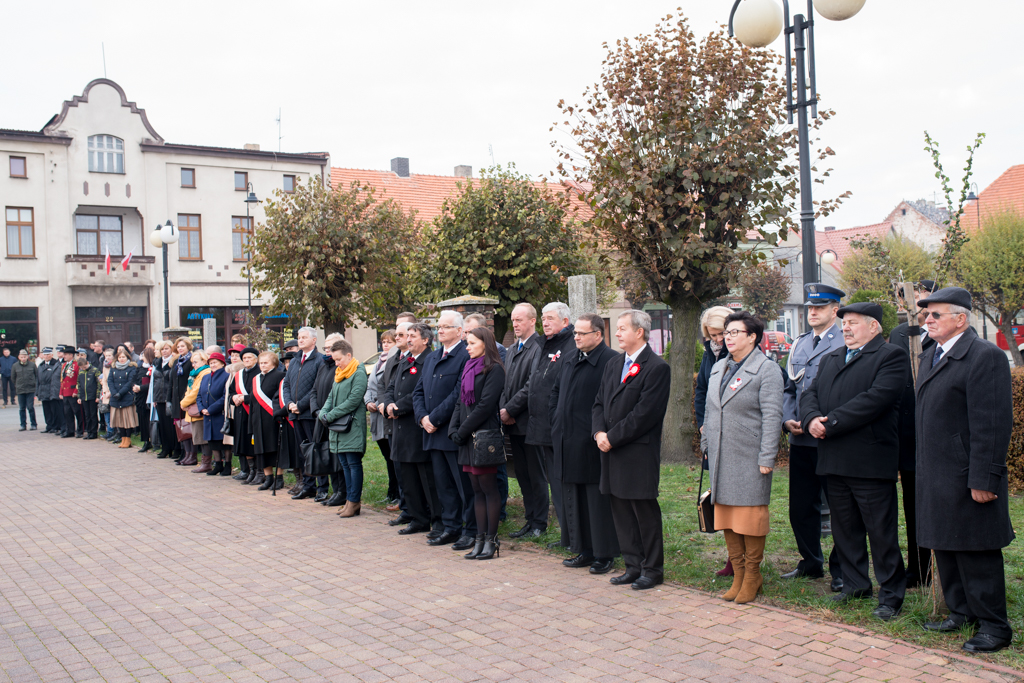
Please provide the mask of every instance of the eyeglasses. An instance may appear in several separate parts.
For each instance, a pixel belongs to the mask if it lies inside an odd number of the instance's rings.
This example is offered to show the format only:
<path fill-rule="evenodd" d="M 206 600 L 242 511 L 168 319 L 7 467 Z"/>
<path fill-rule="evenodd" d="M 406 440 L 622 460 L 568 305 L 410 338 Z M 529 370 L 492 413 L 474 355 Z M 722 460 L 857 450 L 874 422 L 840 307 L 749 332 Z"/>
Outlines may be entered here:
<path fill-rule="evenodd" d="M 591 334 L 595 334 L 599 332 L 597 330 L 593 330 L 593 331 L 584 332 L 574 331 L 573 336 L 576 337 L 584 337 Z"/>
<path fill-rule="evenodd" d="M 461 329 L 459 328 L 454 326 L 446 325 L 444 326 L 438 326 L 437 329 L 440 330 L 448 330 Z"/>
<path fill-rule="evenodd" d="M 942 316 L 949 315 L 959 315 L 954 313 L 943 313 L 935 311 L 925 311 L 924 313 L 925 319 L 932 318 L 938 321 Z"/>
<path fill-rule="evenodd" d="M 724 337 L 734 338 L 740 335 L 747 335 L 752 334 L 743 329 L 734 329 L 732 330 L 728 330 L 723 333 Z"/>

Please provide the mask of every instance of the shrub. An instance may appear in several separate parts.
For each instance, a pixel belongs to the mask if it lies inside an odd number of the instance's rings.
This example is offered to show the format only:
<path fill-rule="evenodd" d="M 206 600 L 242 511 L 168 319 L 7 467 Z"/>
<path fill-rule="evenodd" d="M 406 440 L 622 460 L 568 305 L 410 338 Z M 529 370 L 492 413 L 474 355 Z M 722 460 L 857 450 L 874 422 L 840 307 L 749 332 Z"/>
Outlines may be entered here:
<path fill-rule="evenodd" d="M 868 290 L 858 290 L 849 298 L 846 305 L 854 303 L 865 302 L 874 302 L 879 304 L 883 309 L 882 332 L 883 338 L 888 339 L 891 332 L 899 323 L 895 306 L 887 302 L 880 291 Z"/>
<path fill-rule="evenodd" d="M 1024 489 L 1024 368 L 1011 369 L 1011 381 L 1013 404 L 1013 426 L 1009 448 L 1006 457 L 1008 469 L 1008 483 L 1011 491 L 1019 491 Z"/>

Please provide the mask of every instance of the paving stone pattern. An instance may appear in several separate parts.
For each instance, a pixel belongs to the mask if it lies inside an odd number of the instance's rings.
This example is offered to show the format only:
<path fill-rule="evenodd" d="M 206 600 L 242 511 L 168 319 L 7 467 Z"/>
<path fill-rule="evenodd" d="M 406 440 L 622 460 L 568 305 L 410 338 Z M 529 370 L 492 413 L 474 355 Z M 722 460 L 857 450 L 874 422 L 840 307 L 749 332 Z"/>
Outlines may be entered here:
<path fill-rule="evenodd" d="M 448 547 L 429 548 L 423 535 L 400 537 L 372 510 L 346 521 L 320 505 L 271 496 L 223 478 L 192 474 L 167 462 L 95 442 L 57 438 L 0 426 L 0 459 L 8 481 L 0 506 L 0 681 L 175 681 L 629 681 L 999 681 L 1013 678 L 1008 672 L 759 605 L 736 606 L 700 592 L 669 586 L 641 593 L 609 585 L 607 578 L 561 567 L 559 559 L 537 552 L 505 549 L 499 560 L 467 561 Z"/>

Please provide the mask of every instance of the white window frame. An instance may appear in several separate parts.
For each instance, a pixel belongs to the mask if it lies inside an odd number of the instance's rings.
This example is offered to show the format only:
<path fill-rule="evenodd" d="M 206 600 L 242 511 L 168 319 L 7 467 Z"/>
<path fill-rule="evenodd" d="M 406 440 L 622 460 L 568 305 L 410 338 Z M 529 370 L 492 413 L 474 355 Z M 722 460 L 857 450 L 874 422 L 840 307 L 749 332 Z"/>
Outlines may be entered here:
<path fill-rule="evenodd" d="M 124 174 L 124 140 L 111 135 L 100 134 L 88 137 L 88 167 L 90 172 Z"/>

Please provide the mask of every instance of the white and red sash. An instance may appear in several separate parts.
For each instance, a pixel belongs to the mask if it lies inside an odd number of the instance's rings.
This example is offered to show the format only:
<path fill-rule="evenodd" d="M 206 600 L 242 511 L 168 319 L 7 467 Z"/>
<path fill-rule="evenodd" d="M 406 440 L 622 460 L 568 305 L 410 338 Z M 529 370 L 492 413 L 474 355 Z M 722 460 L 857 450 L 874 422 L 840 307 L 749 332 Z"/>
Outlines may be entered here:
<path fill-rule="evenodd" d="M 244 397 L 249 395 L 244 386 L 244 381 L 242 376 L 244 372 L 244 369 L 238 371 L 235 376 L 235 385 L 236 393 Z M 244 408 L 247 414 L 250 413 L 250 408 L 248 404 L 243 401 L 242 405 Z"/>
<path fill-rule="evenodd" d="M 259 375 L 253 379 L 253 393 L 258 404 L 272 417 L 274 412 L 273 408 L 272 400 L 266 395 L 262 389 L 260 380 L 263 375 Z"/>
<path fill-rule="evenodd" d="M 283 397 L 283 387 L 284 379 L 282 379 L 279 386 L 279 406 L 282 408 L 287 408 Z M 286 418 L 290 426 L 294 427 L 294 423 L 290 417 L 290 414 L 286 412 L 286 415 L 289 415 L 289 417 Z"/>

